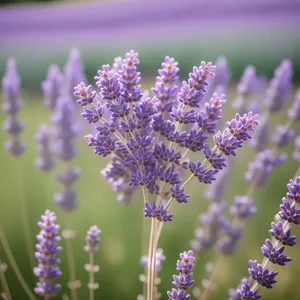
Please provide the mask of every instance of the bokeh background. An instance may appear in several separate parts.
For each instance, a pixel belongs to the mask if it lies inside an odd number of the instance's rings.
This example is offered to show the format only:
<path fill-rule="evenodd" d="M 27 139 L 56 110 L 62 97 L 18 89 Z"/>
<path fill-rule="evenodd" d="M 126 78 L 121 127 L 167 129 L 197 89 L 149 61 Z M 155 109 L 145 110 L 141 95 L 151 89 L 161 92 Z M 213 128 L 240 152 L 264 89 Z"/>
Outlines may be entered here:
<path fill-rule="evenodd" d="M 4 74 L 6 61 L 9 56 L 15 57 L 22 80 L 24 104 L 20 117 L 28 122 L 22 137 L 30 145 L 22 157 L 15 159 L 1 147 L 0 152 L 0 216 L 16 259 L 29 285 L 33 286 L 35 281 L 24 253 L 25 245 L 24 232 L 20 219 L 20 201 L 27 202 L 33 241 L 38 232 L 37 221 L 47 207 L 57 213 L 59 222 L 63 229 L 69 217 L 78 234 L 75 240 L 77 273 L 83 287 L 79 290 L 80 299 L 86 299 L 88 277 L 83 267 L 89 257 L 83 250 L 85 232 L 90 225 L 97 224 L 102 230 L 100 250 L 96 257 L 101 269 L 97 276 L 100 286 L 96 293 L 96 299 L 134 299 L 143 287 L 137 278 L 143 270 L 139 264 L 140 256 L 146 254 L 147 228 L 142 229 L 143 207 L 141 192 L 136 194 L 134 202 L 128 207 L 122 206 L 99 173 L 107 161 L 93 154 L 83 139 L 79 139 L 80 155 L 74 160 L 82 169 L 82 174 L 76 185 L 79 191 L 80 207 L 68 217 L 54 202 L 53 195 L 61 189 L 53 174 L 44 174 L 34 166 L 34 159 L 37 155 L 34 135 L 42 121 L 50 124 L 50 111 L 44 106 L 40 83 L 45 79 L 48 66 L 53 62 L 63 67 L 71 48 L 76 47 L 80 51 L 87 76 L 90 82 L 102 64 L 112 63 L 115 56 L 121 56 L 130 49 L 134 49 L 140 53 L 140 68 L 145 89 L 153 86 L 157 71 L 165 55 L 174 56 L 179 62 L 181 79 L 185 79 L 192 67 L 199 64 L 201 60 L 214 61 L 222 54 L 227 58 L 232 74 L 232 83 L 225 112 L 224 119 L 235 115 L 230 103 L 235 99 L 235 88 L 244 68 L 249 64 L 253 64 L 259 73 L 269 78 L 282 59 L 291 58 L 294 70 L 294 86 L 291 100 L 300 81 L 300 2 L 295 0 L 252 0 L 238 1 L 232 0 L 216 1 L 192 0 L 68 1 L 29 3 L 18 1 L 1 0 L 0 13 L 0 77 Z M 254 192 L 259 212 L 248 221 L 245 237 L 239 246 L 237 253 L 229 259 L 218 275 L 218 287 L 210 299 L 227 299 L 227 288 L 236 286 L 242 276 L 247 276 L 248 259 L 262 259 L 260 248 L 267 236 L 270 224 L 286 191 L 286 182 L 294 176 L 297 166 L 291 158 L 292 145 L 285 149 L 290 159 L 272 174 L 266 186 Z M 160 245 L 168 259 L 163 263 L 160 290 L 166 300 L 166 291 L 170 288 L 178 254 L 188 248 L 198 221 L 198 215 L 207 208 L 209 202 L 203 197 L 204 187 L 195 182 L 189 186 L 191 200 L 188 205 L 174 206 L 175 221 L 165 226 Z M 300 299 L 300 289 L 298 281 L 300 274 L 300 248 L 298 244 L 286 252 L 295 259 L 286 268 L 280 268 L 279 283 L 271 290 L 261 290 L 265 299 Z M 249 160 L 254 157 L 253 150 L 246 148 L 239 152 L 226 198 L 229 204 L 235 195 L 245 193 L 247 186 L 244 176 Z M 213 250 L 198 259 L 195 275 L 198 284 L 208 276 L 205 270 L 205 263 L 214 260 L 218 254 Z M 15 300 L 26 298 L 10 267 L 6 273 Z M 63 284 L 62 292 L 68 292 L 66 285 L 67 281 L 66 252 L 61 255 L 64 274 L 61 280 Z M 288 104 L 283 111 L 272 117 L 272 123 L 285 122 Z M 0 130 L 0 143 L 4 143 L 8 136 Z M 0 122 L 5 119 L 4 113 L 0 111 Z M 88 129 L 83 127 L 82 136 L 88 133 Z M 5 261 L 4 253 L 0 247 L 1 258 Z M 299 135 L 300 129 L 299 123 L 295 128 Z"/>

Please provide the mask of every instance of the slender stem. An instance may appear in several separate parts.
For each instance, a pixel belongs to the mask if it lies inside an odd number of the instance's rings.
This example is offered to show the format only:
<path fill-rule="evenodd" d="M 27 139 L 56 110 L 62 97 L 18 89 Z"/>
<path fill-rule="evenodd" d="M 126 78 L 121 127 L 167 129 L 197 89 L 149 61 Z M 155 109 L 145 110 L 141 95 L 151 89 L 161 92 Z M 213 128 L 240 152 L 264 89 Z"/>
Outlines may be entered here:
<path fill-rule="evenodd" d="M 72 285 L 76 280 L 76 269 L 75 265 L 74 252 L 73 248 L 72 241 L 69 237 L 66 242 L 67 244 L 67 251 L 68 261 L 69 275 L 69 279 Z M 72 287 L 71 289 L 72 299 L 74 300 L 78 300 L 77 292 L 77 288 L 76 287 Z"/>
<path fill-rule="evenodd" d="M 155 273 L 155 251 L 155 223 L 156 219 L 152 218 L 151 219 L 151 227 L 149 245 L 148 259 L 149 261 L 147 276 L 147 296 L 146 300 L 154 300 L 153 296 L 154 294 L 154 283 L 155 277 L 154 279 Z"/>
<path fill-rule="evenodd" d="M 89 273 L 89 285 L 90 283 L 89 292 L 89 300 L 94 300 L 94 286 L 93 286 L 95 282 L 95 274 L 93 270 L 91 270 Z M 89 263 L 92 269 L 94 267 L 94 252 L 89 252 Z"/>
<path fill-rule="evenodd" d="M 8 300 L 11 300 L 12 298 L 9 288 L 5 275 L 4 270 L 3 272 L 1 268 L 2 262 L 0 257 L 0 279 L 3 289 Z"/>
<path fill-rule="evenodd" d="M 212 288 L 215 282 L 216 282 L 217 276 L 219 272 L 219 270 L 224 261 L 224 257 L 225 256 L 221 255 L 216 265 L 215 266 L 210 278 L 204 290 L 201 294 L 199 298 L 199 300 L 207 300 L 211 292 L 212 292 Z"/>
<path fill-rule="evenodd" d="M 28 286 L 19 269 L 11 251 L 10 247 L 8 242 L 4 231 L 1 222 L 0 224 L 0 241 L 4 250 L 4 251 L 13 270 L 22 287 L 28 296 L 31 300 L 36 300 L 35 296 L 33 294 Z"/>
<path fill-rule="evenodd" d="M 20 165 L 16 165 L 15 167 L 18 173 L 18 177 L 16 181 L 20 184 L 18 186 L 19 192 L 19 196 L 18 194 L 20 205 L 21 215 L 21 219 L 25 240 L 27 250 L 31 267 L 33 269 L 35 265 L 34 256 L 34 248 L 33 243 L 31 237 L 31 232 L 29 218 L 28 210 L 27 206 L 26 199 L 24 196 L 23 175 L 22 169 Z"/>
<path fill-rule="evenodd" d="M 45 300 L 49 300 L 49 297 L 48 296 L 44 296 Z"/>

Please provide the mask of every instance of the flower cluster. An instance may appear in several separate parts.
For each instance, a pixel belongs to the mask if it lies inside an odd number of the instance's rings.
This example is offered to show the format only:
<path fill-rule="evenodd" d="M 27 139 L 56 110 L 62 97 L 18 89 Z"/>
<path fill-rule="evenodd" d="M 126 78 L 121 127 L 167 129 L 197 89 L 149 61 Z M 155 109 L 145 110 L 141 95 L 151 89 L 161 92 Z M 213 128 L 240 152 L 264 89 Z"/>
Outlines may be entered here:
<path fill-rule="evenodd" d="M 185 193 L 184 187 L 191 179 L 196 178 L 202 183 L 209 184 L 215 180 L 218 172 L 226 167 L 227 156 L 236 155 L 236 150 L 242 146 L 243 142 L 251 138 L 252 133 L 258 124 L 258 116 L 250 112 L 241 116 L 237 113 L 233 120 L 227 123 L 227 127 L 222 131 L 217 131 L 217 121 L 221 119 L 223 105 L 226 101 L 224 95 L 213 94 L 211 99 L 202 105 L 209 79 L 214 75 L 215 66 L 209 63 L 202 62 L 199 67 L 194 67 L 187 81 L 183 81 L 181 89 L 177 87 L 179 67 L 174 58 L 166 57 L 158 74 L 155 86 L 152 90 L 154 94 L 152 98 L 142 91 L 140 84 L 141 77 L 137 70 L 138 54 L 131 50 L 126 55 L 119 67 L 111 69 L 109 65 L 104 65 L 95 78 L 100 92 L 95 92 L 91 86 L 87 86 L 82 82 L 76 86 L 74 95 L 79 98 L 77 103 L 83 107 L 84 111 L 82 115 L 89 123 L 95 124 L 96 134 L 90 134 L 85 136 L 89 146 L 93 148 L 95 154 L 105 157 L 110 155 L 111 161 L 102 173 L 112 186 L 115 191 L 119 192 L 119 200 L 127 204 L 131 201 L 133 192 L 140 186 L 143 190 L 145 205 L 145 216 L 155 218 L 162 222 L 171 221 L 174 215 L 168 213 L 170 202 L 175 200 L 179 203 L 187 203 L 189 195 Z M 188 152 L 204 152 L 205 161 L 191 161 L 188 157 Z M 148 200 L 149 195 L 157 195 L 169 202 Z M 208 144 L 208 138 L 214 134 L 215 145 L 211 148 Z M 185 170 L 191 174 L 187 182 L 183 184 L 183 176 Z"/>
<path fill-rule="evenodd" d="M 56 256 L 62 249 L 58 244 L 61 239 L 58 234 L 59 230 L 59 225 L 55 224 L 56 218 L 54 213 L 47 210 L 42 217 L 42 221 L 38 223 L 41 230 L 37 238 L 39 242 L 36 246 L 37 252 L 34 254 L 38 262 L 38 267 L 34 268 L 34 273 L 39 279 L 35 292 L 46 297 L 50 297 L 55 296 L 61 287 L 60 284 L 54 284 L 52 281 L 62 275 L 62 273 L 56 265 L 60 263 L 60 259 Z"/>
<path fill-rule="evenodd" d="M 258 299 L 261 297 L 258 293 L 258 289 L 262 286 L 268 288 L 272 288 L 274 283 L 276 283 L 275 278 L 278 272 L 269 270 L 267 266 L 271 263 L 283 266 L 292 260 L 291 258 L 286 256 L 284 252 L 286 246 L 294 246 L 296 243 L 296 237 L 291 234 L 290 224 L 295 223 L 297 226 L 300 222 L 300 211 L 299 207 L 300 201 L 300 177 L 296 177 L 295 180 L 291 180 L 287 186 L 288 190 L 286 197 L 283 198 L 278 214 L 282 220 L 276 222 L 272 222 L 270 231 L 269 232 L 273 239 L 267 239 L 261 249 L 264 256 L 264 259 L 261 265 L 257 260 L 249 260 L 249 267 L 248 271 L 254 282 L 251 287 L 248 280 L 244 279 L 241 282 L 239 286 L 235 291 L 231 289 L 229 292 L 231 300 L 240 299 Z"/>
<path fill-rule="evenodd" d="M 2 91 L 4 102 L 2 107 L 4 111 L 8 113 L 8 118 L 3 123 L 3 129 L 7 132 L 12 136 L 12 140 L 6 142 L 5 145 L 6 149 L 11 152 L 15 156 L 19 156 L 24 152 L 26 148 L 26 144 L 19 140 L 18 136 L 22 131 L 26 123 L 18 119 L 17 115 L 20 110 L 22 106 L 22 100 L 20 94 L 21 81 L 16 69 L 15 59 L 10 58 L 7 63 L 6 70 L 5 74 L 2 80 Z"/>
<path fill-rule="evenodd" d="M 179 274 L 180 275 L 173 275 L 173 285 L 176 287 L 171 290 L 173 291 L 168 291 L 167 294 L 170 300 L 187 300 L 190 298 L 190 294 L 186 294 L 186 290 L 194 284 L 193 275 L 192 271 L 193 271 L 194 266 L 193 261 L 194 263 L 195 258 L 193 255 L 193 251 L 189 250 L 188 252 L 184 252 L 180 254 L 180 260 L 177 261 L 177 265 L 176 269 L 178 270 Z"/>

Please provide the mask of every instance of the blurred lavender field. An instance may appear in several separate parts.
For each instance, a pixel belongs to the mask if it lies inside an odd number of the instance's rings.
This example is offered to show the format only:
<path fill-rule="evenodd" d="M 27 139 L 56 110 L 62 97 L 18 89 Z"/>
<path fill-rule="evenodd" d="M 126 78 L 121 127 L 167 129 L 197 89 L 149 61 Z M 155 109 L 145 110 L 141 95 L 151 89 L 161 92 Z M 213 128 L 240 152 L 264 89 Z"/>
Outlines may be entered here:
<path fill-rule="evenodd" d="M 1 75 L 6 57 L 13 54 L 18 60 L 20 72 L 26 74 L 25 87 L 38 88 L 37 82 L 42 80 L 48 65 L 54 61 L 62 64 L 71 46 L 79 47 L 84 60 L 86 71 L 90 78 L 101 64 L 111 60 L 119 54 L 133 48 L 142 53 L 141 71 L 147 75 L 154 73 L 165 55 L 173 56 L 182 62 L 181 74 L 186 75 L 196 61 L 204 60 L 214 60 L 221 55 L 225 55 L 229 61 L 235 80 L 240 75 L 244 67 L 249 63 L 256 65 L 259 71 L 271 76 L 273 68 L 284 58 L 291 58 L 294 62 L 295 78 L 299 78 L 300 33 L 298 29 L 300 25 L 300 4 L 297 0 L 277 1 L 266 0 L 262 1 L 199 1 L 195 0 L 179 1 L 142 1 L 102 2 L 86 2 L 66 3 L 62 2 L 17 6 L 0 7 L 0 36 L 1 40 L 0 69 Z"/>

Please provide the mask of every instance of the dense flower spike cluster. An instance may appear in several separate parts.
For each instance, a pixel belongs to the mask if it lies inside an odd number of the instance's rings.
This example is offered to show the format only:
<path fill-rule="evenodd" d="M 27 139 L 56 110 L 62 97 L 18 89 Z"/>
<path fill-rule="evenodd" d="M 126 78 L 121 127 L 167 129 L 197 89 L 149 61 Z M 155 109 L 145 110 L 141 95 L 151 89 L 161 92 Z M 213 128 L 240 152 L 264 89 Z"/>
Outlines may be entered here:
<path fill-rule="evenodd" d="M 71 98 L 70 99 L 67 95 L 59 97 L 52 119 L 54 130 L 54 135 L 55 139 L 54 143 L 55 153 L 58 157 L 67 164 L 65 170 L 57 174 L 57 179 L 65 186 L 61 193 L 55 195 L 55 200 L 64 210 L 71 211 L 78 206 L 77 197 L 77 191 L 72 186 L 80 174 L 79 167 L 71 167 L 71 161 L 77 154 L 76 139 L 79 132 L 79 128 L 75 121 L 75 107 Z"/>
<path fill-rule="evenodd" d="M 229 291 L 230 299 L 258 299 L 261 297 L 257 292 L 261 285 L 267 288 L 272 288 L 274 283 L 276 283 L 275 278 L 278 272 L 268 270 L 268 265 L 271 263 L 283 266 L 292 260 L 291 258 L 284 255 L 285 246 L 294 246 L 296 243 L 296 237 L 291 234 L 290 224 L 293 223 L 298 225 L 300 221 L 300 211 L 299 207 L 300 201 L 300 177 L 296 177 L 295 180 L 290 180 L 287 186 L 288 190 L 286 197 L 283 198 L 278 214 L 281 218 L 281 220 L 271 224 L 271 228 L 269 232 L 273 239 L 272 241 L 267 239 L 261 249 L 265 257 L 261 265 L 257 260 L 250 260 L 248 271 L 254 282 L 250 287 L 248 280 L 242 280 L 240 285 L 235 292 L 232 289 Z"/>
<path fill-rule="evenodd" d="M 184 252 L 180 254 L 180 260 L 177 261 L 177 265 L 176 269 L 178 270 L 179 274 L 180 275 L 173 275 L 173 285 L 176 287 L 172 289 L 172 291 L 167 292 L 168 296 L 170 300 L 186 300 L 190 299 L 190 295 L 186 294 L 186 290 L 194 284 L 193 275 L 192 271 L 193 271 L 194 266 L 193 261 L 194 263 L 195 258 L 193 255 L 193 251 L 189 250 L 188 252 Z"/>
<path fill-rule="evenodd" d="M 50 171 L 55 165 L 54 155 L 51 142 L 52 134 L 51 129 L 50 129 L 45 125 L 41 125 L 39 130 L 37 134 L 36 135 L 36 139 L 38 144 L 37 149 L 38 153 L 39 151 L 40 157 L 35 160 L 35 164 L 42 170 L 46 172 Z"/>
<path fill-rule="evenodd" d="M 55 107 L 58 99 L 61 94 L 64 77 L 59 68 L 57 65 L 51 65 L 48 69 L 46 80 L 43 81 L 41 85 L 43 92 L 44 98 L 44 102 L 47 107 L 53 110 Z"/>
<path fill-rule="evenodd" d="M 170 202 L 174 200 L 180 203 L 188 202 L 189 195 L 185 193 L 183 181 L 184 170 L 191 171 L 190 179 L 197 178 L 201 183 L 209 184 L 215 180 L 218 172 L 226 167 L 227 156 L 236 155 L 236 150 L 242 146 L 243 142 L 251 138 L 251 134 L 258 124 L 257 120 L 258 116 L 250 112 L 242 116 L 238 114 L 233 120 L 227 123 L 227 127 L 222 131 L 216 132 L 217 121 L 221 119 L 222 107 L 225 102 L 225 95 L 213 94 L 211 99 L 203 104 L 203 100 L 209 80 L 214 74 L 215 66 L 209 63 L 202 62 L 199 67 L 194 67 L 189 76 L 189 80 L 183 82 L 181 89 L 177 88 L 178 75 L 178 63 L 172 58 L 166 57 L 158 74 L 155 86 L 152 90 L 155 95 L 151 98 L 142 93 L 140 83 L 141 77 L 137 70 L 138 54 L 131 50 L 123 60 L 122 65 L 112 70 L 109 65 L 104 65 L 95 78 L 100 94 L 93 90 L 91 86 L 87 86 L 82 82 L 76 86 L 74 95 L 79 98 L 77 103 L 83 107 L 84 111 L 82 115 L 89 123 L 96 124 L 96 135 L 89 134 L 85 136 L 89 146 L 94 147 L 94 153 L 103 157 L 111 156 L 111 161 L 102 173 L 112 186 L 114 190 L 120 193 L 119 199 L 127 204 L 131 201 L 134 190 L 140 186 L 143 190 L 145 205 L 145 216 L 154 218 L 164 222 L 172 220 L 173 215 L 168 213 L 169 204 L 162 201 L 148 201 L 149 194 L 157 194 Z M 190 162 L 187 155 L 189 151 L 196 152 L 203 152 L 205 156 L 205 161 Z M 215 146 L 211 148 L 207 143 L 208 138 L 214 134 Z"/>
<path fill-rule="evenodd" d="M 54 213 L 47 210 L 43 216 L 42 214 L 42 221 L 38 223 L 41 230 L 38 236 L 37 234 L 38 243 L 36 246 L 37 252 L 34 254 L 38 262 L 38 267 L 34 268 L 34 273 L 39 279 L 35 292 L 46 297 L 50 297 L 55 296 L 61 287 L 60 284 L 54 284 L 52 281 L 62 275 L 62 273 L 56 265 L 60 263 L 60 259 L 56 256 L 62 249 L 58 244 L 61 239 L 58 234 L 59 230 L 59 225 L 56 224 L 56 217 Z"/>
<path fill-rule="evenodd" d="M 9 151 L 15 156 L 18 156 L 22 154 L 26 148 L 26 144 L 19 140 L 18 136 L 24 128 L 25 124 L 24 122 L 18 119 L 17 115 L 20 110 L 22 106 L 22 100 L 20 96 L 21 81 L 19 76 L 17 72 L 15 60 L 11 57 L 7 62 L 6 71 L 4 76 L 2 79 L 2 91 L 4 102 L 2 107 L 4 112 L 8 112 L 8 118 L 3 122 L 3 126 L 4 130 L 12 136 L 12 140 L 7 141 L 5 144 L 5 148 Z"/>

